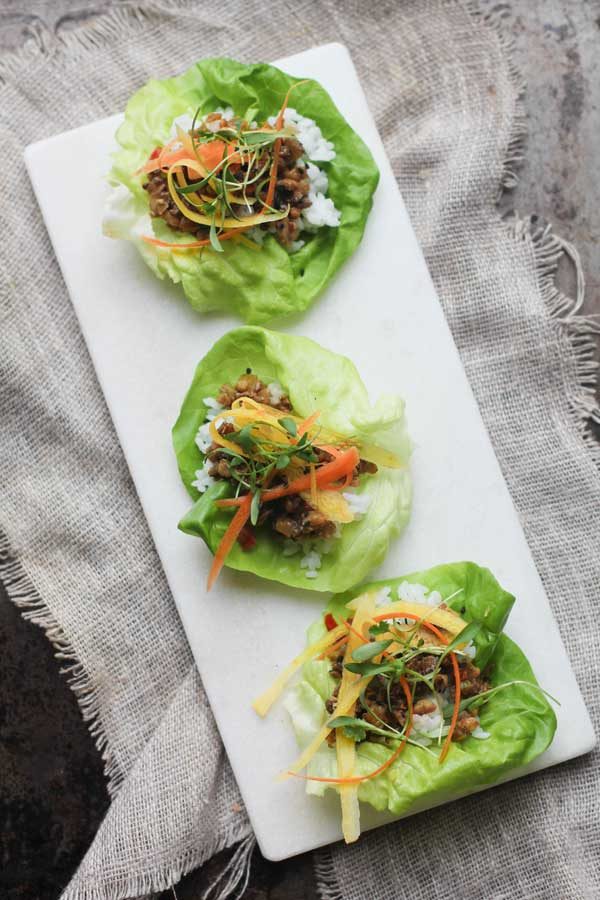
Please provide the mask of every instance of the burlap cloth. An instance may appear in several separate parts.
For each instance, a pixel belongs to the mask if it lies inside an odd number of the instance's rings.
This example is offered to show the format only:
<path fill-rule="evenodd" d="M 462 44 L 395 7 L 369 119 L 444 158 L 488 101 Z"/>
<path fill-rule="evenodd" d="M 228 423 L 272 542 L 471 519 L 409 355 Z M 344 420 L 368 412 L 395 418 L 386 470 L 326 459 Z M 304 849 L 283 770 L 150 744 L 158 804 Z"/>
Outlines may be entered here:
<path fill-rule="evenodd" d="M 518 100 L 520 86 L 496 27 L 459 2 L 388 3 L 241 0 L 196 4 L 181 2 L 122 4 L 61 37 L 39 30 L 25 49 L 2 64 L 0 94 L 2 165 L 0 354 L 2 435 L 1 574 L 10 595 L 32 621 L 44 627 L 67 664 L 68 675 L 103 756 L 113 802 L 93 844 L 63 898 L 127 898 L 162 889 L 224 847 L 243 841 L 216 890 L 225 896 L 244 880 L 252 841 L 251 831 L 173 604 L 22 163 L 25 144 L 122 109 L 130 93 L 150 76 L 167 77 L 203 55 L 226 53 L 246 60 L 273 59 L 335 38 L 350 48 L 388 151 L 468 373 L 561 628 L 580 684 L 598 728 L 600 683 L 595 622 L 600 585 L 597 520 L 600 503 L 599 453 L 585 430 L 594 409 L 591 327 L 554 287 L 553 275 L 561 250 L 560 241 L 523 223 L 503 223 L 493 206 L 501 184 L 510 185 L 523 129 Z M 600 801 L 597 754 L 369 834 L 351 848 L 336 846 L 317 855 L 317 872 L 323 895 L 332 900 L 374 898 L 596 898 L 600 896 Z"/>

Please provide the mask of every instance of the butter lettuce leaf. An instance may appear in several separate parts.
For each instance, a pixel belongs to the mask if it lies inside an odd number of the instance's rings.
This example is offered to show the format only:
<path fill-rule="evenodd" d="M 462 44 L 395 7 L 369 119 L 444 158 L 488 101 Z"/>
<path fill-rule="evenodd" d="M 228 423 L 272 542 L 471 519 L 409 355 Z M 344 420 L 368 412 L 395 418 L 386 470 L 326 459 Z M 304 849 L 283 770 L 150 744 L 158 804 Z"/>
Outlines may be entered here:
<path fill-rule="evenodd" d="M 341 213 L 340 227 L 320 227 L 314 235 L 303 232 L 306 245 L 291 255 L 269 234 L 258 251 L 241 244 L 224 243 L 222 254 L 209 248 L 191 252 L 176 252 L 151 245 L 141 240 L 141 234 L 153 234 L 163 240 L 186 243 L 191 236 L 172 230 L 160 219 L 150 219 L 143 177 L 134 174 L 157 146 L 168 141 L 175 117 L 231 106 L 237 115 L 260 122 L 277 113 L 290 86 L 299 81 L 268 64 L 245 65 L 228 58 L 204 59 L 177 77 L 165 80 L 150 80 L 127 103 L 124 121 L 116 135 L 120 149 L 114 154 L 109 183 L 125 188 L 117 194 L 118 215 L 113 208 L 106 218 L 105 234 L 132 241 L 156 276 L 180 284 L 190 304 L 199 312 L 228 311 L 256 324 L 306 310 L 360 243 L 380 173 L 366 145 L 349 126 L 325 90 L 312 79 L 295 87 L 289 105 L 318 124 L 325 138 L 335 144 L 336 158 L 330 162 L 316 161 L 330 180 L 327 194 Z"/>
<path fill-rule="evenodd" d="M 304 417 L 319 409 L 321 425 L 344 435 L 358 437 L 392 451 L 405 465 L 400 469 L 380 468 L 376 475 L 363 477 L 357 493 L 370 495 L 371 501 L 365 516 L 342 527 L 341 537 L 330 542 L 330 551 L 323 553 L 321 567 L 316 578 L 308 579 L 300 564 L 302 550 L 291 556 L 283 556 L 283 540 L 266 527 L 257 529 L 257 544 L 246 552 L 237 543 L 227 558 L 227 566 L 297 587 L 322 591 L 342 591 L 357 583 L 383 561 L 390 543 L 405 527 L 410 514 L 411 486 L 408 465 L 410 446 L 404 414 L 404 402 L 397 396 L 384 396 L 372 408 L 367 392 L 353 363 L 346 358 L 325 349 L 307 338 L 282 334 L 251 325 L 232 330 L 219 340 L 199 364 L 173 430 L 173 441 L 182 480 L 195 503 L 178 525 L 184 532 L 200 537 L 215 551 L 231 519 L 231 512 L 215 509 L 214 500 L 232 494 L 229 482 L 219 481 L 201 495 L 192 485 L 196 471 L 202 467 L 205 458 L 195 443 L 197 433 L 207 414 L 204 397 L 216 397 L 222 384 L 236 381 L 248 366 L 266 383 L 279 382 L 289 395 L 295 413 Z"/>
<path fill-rule="evenodd" d="M 359 784 L 359 799 L 369 803 L 379 811 L 388 810 L 399 816 L 450 800 L 498 781 L 515 768 L 526 765 L 547 749 L 557 728 L 555 714 L 542 691 L 527 685 L 513 685 L 495 693 L 479 710 L 481 726 L 490 737 L 482 741 L 471 737 L 460 743 L 453 743 L 443 764 L 433 755 L 415 746 L 407 746 L 400 757 L 382 775 Z M 391 588 L 390 600 L 397 600 L 397 586 L 406 580 L 440 592 L 443 598 L 454 597 L 447 603 L 467 621 L 481 623 L 482 639 L 477 641 L 475 662 L 480 668 L 489 667 L 489 681 L 495 686 L 514 681 L 527 681 L 534 687 L 537 683 L 530 665 L 520 648 L 502 631 L 515 598 L 503 590 L 490 571 L 469 561 L 444 565 L 398 578 L 373 583 L 335 597 L 330 602 L 327 611 L 347 614 L 346 603 L 367 588 Z M 289 693 L 285 701 L 300 747 L 306 746 L 329 717 L 324 706 L 332 687 L 328 661 L 313 660 L 304 666 L 301 680 Z M 356 774 L 366 774 L 385 761 L 391 752 L 387 746 L 366 741 L 357 745 Z M 336 750 L 324 745 L 310 764 L 308 775 L 337 778 Z M 308 780 L 307 792 L 319 796 L 336 787 Z M 308 642 L 313 643 L 326 632 L 322 618 L 309 629 Z"/>

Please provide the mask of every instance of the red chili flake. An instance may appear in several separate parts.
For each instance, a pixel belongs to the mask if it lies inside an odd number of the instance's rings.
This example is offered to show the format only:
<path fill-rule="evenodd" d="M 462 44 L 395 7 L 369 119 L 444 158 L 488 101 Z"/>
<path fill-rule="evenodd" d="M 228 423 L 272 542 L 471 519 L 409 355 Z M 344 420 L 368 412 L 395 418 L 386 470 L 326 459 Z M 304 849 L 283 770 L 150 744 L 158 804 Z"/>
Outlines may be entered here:
<path fill-rule="evenodd" d="M 337 627 L 337 623 L 332 614 L 328 612 L 325 616 L 324 621 L 326 627 L 329 632 Z"/>
<path fill-rule="evenodd" d="M 163 147 L 157 146 L 152 152 L 149 158 L 152 160 L 156 159 L 160 155 L 162 148 Z"/>
<path fill-rule="evenodd" d="M 238 537 L 238 542 L 244 551 L 249 551 L 256 545 L 256 537 L 252 528 L 245 526 Z"/>

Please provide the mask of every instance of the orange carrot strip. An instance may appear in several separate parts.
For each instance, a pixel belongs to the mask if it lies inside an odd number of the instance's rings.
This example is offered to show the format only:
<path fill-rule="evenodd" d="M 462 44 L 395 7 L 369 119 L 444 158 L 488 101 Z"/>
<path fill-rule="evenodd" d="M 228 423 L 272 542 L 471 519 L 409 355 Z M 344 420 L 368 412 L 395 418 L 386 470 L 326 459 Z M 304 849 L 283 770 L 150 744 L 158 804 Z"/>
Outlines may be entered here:
<path fill-rule="evenodd" d="M 167 242 L 150 236 L 142 235 L 142 239 L 147 243 L 157 246 L 175 250 L 181 250 L 194 249 L 207 246 L 211 244 L 210 240 L 203 240 L 186 243 Z M 219 236 L 219 242 L 237 237 L 240 233 L 247 229 L 238 229 L 234 232 L 227 232 Z"/>
<path fill-rule="evenodd" d="M 347 627 L 349 631 L 353 633 L 360 638 L 363 643 L 368 643 L 371 641 L 362 635 L 355 629 L 353 627 L 348 620 L 342 619 L 341 623 Z M 392 658 L 393 654 L 388 653 L 387 651 L 383 651 L 381 656 Z"/>
<path fill-rule="evenodd" d="M 321 415 L 320 411 L 315 411 L 309 416 L 300 423 L 297 427 L 297 432 L 300 437 L 308 431 Z"/>
<path fill-rule="evenodd" d="M 338 480 L 354 470 L 359 460 L 359 455 L 357 449 L 353 447 L 340 453 L 338 457 L 331 462 L 327 463 L 316 470 L 316 481 L 319 488 L 329 489 L 331 483 Z M 311 485 L 311 475 L 307 474 L 299 477 L 287 485 L 264 491 L 261 496 L 261 503 L 267 502 L 297 493 L 309 490 Z M 216 506 L 222 508 L 240 506 L 246 498 L 242 497 L 224 499 L 215 501 Z"/>
<path fill-rule="evenodd" d="M 454 653 L 450 653 L 455 681 L 455 689 L 454 708 L 449 730 L 444 742 L 439 758 L 439 763 L 443 762 L 449 750 L 458 719 L 461 697 L 461 690 L 460 673 L 458 663 Z"/>
<path fill-rule="evenodd" d="M 334 644 L 322 653 L 317 659 L 321 660 L 327 657 L 334 655 L 344 646 L 348 639 L 348 635 L 344 635 Z"/>
<path fill-rule="evenodd" d="M 406 745 L 409 736 L 412 730 L 413 711 L 412 696 L 409 685 L 403 675 L 399 679 L 402 686 L 407 702 L 409 717 L 409 721 L 403 739 L 398 747 L 383 764 L 368 774 L 361 776 L 355 776 L 348 778 L 333 778 L 303 775 L 289 771 L 287 774 L 306 780 L 334 784 L 357 784 L 375 777 L 379 775 L 387 769 L 400 755 Z"/>
<path fill-rule="evenodd" d="M 244 497 L 241 505 L 231 521 L 216 551 L 207 581 L 207 590 L 210 590 L 221 570 L 231 549 L 250 515 L 252 496 L 249 494 Z"/>
<path fill-rule="evenodd" d="M 337 459 L 320 467 L 316 472 L 317 487 L 323 488 L 347 474 L 348 471 L 353 471 L 359 461 L 359 455 L 357 449 L 352 447 L 339 455 Z M 262 502 L 266 502 L 310 489 L 310 473 L 296 479 L 286 486 L 279 487 L 266 491 L 262 495 Z"/>
<path fill-rule="evenodd" d="M 345 489 L 351 485 L 353 478 L 353 470 L 346 474 L 343 481 L 339 484 L 333 485 L 335 484 L 328 485 L 328 490 L 336 491 L 340 491 Z M 339 457 L 339 456 L 342 451 L 332 445 L 316 445 L 318 449 L 324 450 L 335 458 Z"/>
<path fill-rule="evenodd" d="M 281 138 L 277 138 L 274 144 L 273 160 L 271 169 L 267 194 L 264 206 L 272 206 L 274 198 L 277 172 L 281 146 Z M 290 86 L 290 87 L 285 97 L 281 108 L 278 114 L 275 127 L 278 131 L 282 128 L 284 120 L 284 114 L 288 104 L 291 91 L 299 84 L 306 82 L 298 82 Z"/>

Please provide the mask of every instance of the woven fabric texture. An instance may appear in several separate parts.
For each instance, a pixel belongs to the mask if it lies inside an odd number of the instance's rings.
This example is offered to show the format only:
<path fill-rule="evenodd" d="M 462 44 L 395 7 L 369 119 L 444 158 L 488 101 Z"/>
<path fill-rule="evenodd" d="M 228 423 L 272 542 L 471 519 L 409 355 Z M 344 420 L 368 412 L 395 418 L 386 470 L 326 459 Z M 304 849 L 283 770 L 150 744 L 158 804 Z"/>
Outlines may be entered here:
<path fill-rule="evenodd" d="M 252 842 L 251 831 L 136 496 L 23 165 L 25 144 L 122 109 L 130 93 L 150 77 L 166 77 L 202 56 L 228 53 L 244 60 L 271 59 L 334 39 L 349 46 L 390 156 L 466 368 L 556 614 L 580 684 L 598 728 L 600 677 L 594 654 L 593 600 L 600 591 L 596 519 L 600 501 L 599 455 L 585 429 L 594 414 L 592 339 L 576 305 L 556 292 L 553 277 L 562 251 L 559 240 L 522 222 L 502 222 L 493 205 L 500 187 L 513 181 L 510 163 L 519 153 L 523 127 L 519 106 L 520 85 L 497 30 L 466 3 L 434 1 L 372 4 L 311 0 L 267 5 L 259 0 L 226 0 L 215 8 L 182 0 L 120 4 L 64 36 L 34 30 L 30 45 L 0 66 L 0 137 L 13 166 L 0 172 L 5 202 L 0 207 L 3 240 L 0 252 L 0 405 L 2 428 L 0 573 L 10 594 L 34 623 L 43 626 L 59 651 L 105 759 L 113 804 L 63 900 L 104 900 L 140 896 L 167 886 L 221 848 L 243 842 L 217 890 L 224 896 L 242 879 Z M 356 847 L 333 847 L 317 854 L 317 870 L 323 895 L 331 900 L 377 898 L 589 898 L 600 896 L 598 760 L 592 756 L 364 836 Z"/>

